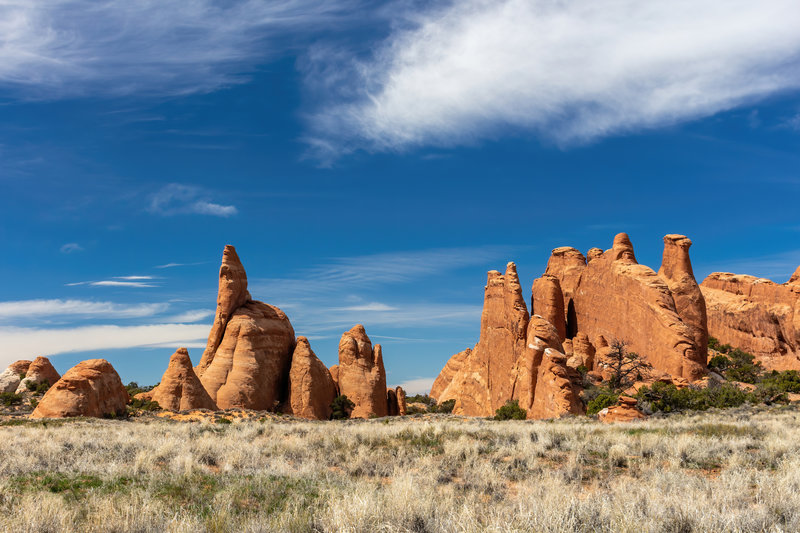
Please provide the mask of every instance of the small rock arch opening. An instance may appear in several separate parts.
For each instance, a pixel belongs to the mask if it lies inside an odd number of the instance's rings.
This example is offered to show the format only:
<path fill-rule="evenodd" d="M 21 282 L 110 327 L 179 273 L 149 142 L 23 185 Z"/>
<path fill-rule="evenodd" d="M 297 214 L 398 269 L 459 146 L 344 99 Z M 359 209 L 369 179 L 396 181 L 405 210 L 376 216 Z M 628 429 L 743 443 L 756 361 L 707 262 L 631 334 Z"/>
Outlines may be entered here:
<path fill-rule="evenodd" d="M 567 306 L 566 329 L 566 338 L 571 339 L 575 337 L 578 331 L 577 317 L 573 300 L 570 299 Z"/>

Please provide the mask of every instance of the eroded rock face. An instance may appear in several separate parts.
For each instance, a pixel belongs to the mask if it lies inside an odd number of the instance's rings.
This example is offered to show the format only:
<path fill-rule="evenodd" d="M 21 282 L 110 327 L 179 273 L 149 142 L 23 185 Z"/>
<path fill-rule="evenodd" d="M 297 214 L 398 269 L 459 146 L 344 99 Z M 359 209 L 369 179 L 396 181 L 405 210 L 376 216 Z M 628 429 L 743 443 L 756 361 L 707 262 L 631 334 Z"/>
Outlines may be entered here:
<path fill-rule="evenodd" d="M 662 265 L 658 273 L 666 282 L 673 296 L 677 312 L 683 322 L 687 325 L 694 340 L 698 353 L 698 357 L 707 355 L 708 339 L 708 329 L 706 303 L 700 288 L 694 276 L 689 254 L 689 249 L 693 243 L 690 239 L 682 235 L 671 234 L 664 237 L 664 248 Z"/>
<path fill-rule="evenodd" d="M 223 251 L 222 263 L 220 268 L 217 304 L 214 322 L 208 338 L 207 345 L 197 369 L 197 374 L 201 375 L 212 362 L 217 349 L 221 342 L 228 322 L 235 310 L 242 306 L 251 299 L 247 287 L 247 277 L 243 266 L 234 247 L 230 245 L 226 245 Z"/>
<path fill-rule="evenodd" d="M 767 369 L 784 370 L 800 370 L 800 285 L 797 271 L 793 278 L 785 284 L 778 284 L 766 279 L 728 273 L 712 273 L 700 284 L 708 309 L 708 323 L 710 335 L 723 342 L 753 354 Z"/>
<path fill-rule="evenodd" d="M 176 411 L 202 409 L 217 410 L 217 406 L 211 398 L 196 375 L 191 363 L 187 348 L 180 348 L 171 356 L 167 370 L 163 375 L 158 386 L 142 397 L 158 402 L 159 406 L 165 410 Z"/>
<path fill-rule="evenodd" d="M 580 376 L 566 365 L 567 359 L 565 355 L 550 348 L 546 348 L 538 372 L 533 403 L 526 416 L 530 419 L 540 419 L 557 418 L 571 414 L 584 414 L 584 409 L 580 397 Z"/>
<path fill-rule="evenodd" d="M 485 294 L 481 322 L 480 338 L 472 352 L 465 360 L 450 386 L 450 395 L 456 399 L 453 413 L 470 416 L 490 416 L 512 396 L 515 378 L 513 371 L 517 360 L 526 349 L 526 336 L 529 317 L 514 263 L 508 263 L 504 276 L 496 271 L 489 271 Z"/>
<path fill-rule="evenodd" d="M 338 397 L 339 393 L 340 395 L 338 382 L 339 380 L 339 369 L 338 365 L 334 365 L 330 367 L 329 371 L 332 378 L 336 387 L 337 395 Z"/>
<path fill-rule="evenodd" d="M 31 418 L 57 418 L 81 416 L 98 417 L 124 413 L 129 399 L 128 395 L 117 373 L 109 362 L 103 359 L 92 359 L 80 363 L 71 369 L 47 391 L 32 414 Z"/>
<path fill-rule="evenodd" d="M 295 339 L 294 331 L 286 315 L 278 307 L 252 300 L 235 310 L 227 322 L 222 340 L 212 357 L 207 358 L 208 365 L 198 377 L 218 407 L 222 409 L 243 408 L 258 410 L 274 410 L 284 395 Z"/>
<path fill-rule="evenodd" d="M 451 387 L 454 381 L 455 376 L 459 373 L 464 363 L 469 357 L 473 350 L 469 348 L 452 356 L 447 362 L 433 384 L 429 395 L 440 403 L 455 397 L 455 392 Z"/>
<path fill-rule="evenodd" d="M 24 360 L 20 360 L 9 365 L 0 375 L 0 393 L 12 393 L 16 391 L 21 381 L 24 377 L 32 361 Z"/>
<path fill-rule="evenodd" d="M 595 356 L 596 351 L 586 334 L 582 332 L 578 332 L 572 340 L 572 352 L 571 356 L 568 360 L 568 366 L 575 368 L 582 366 L 590 370 L 594 368 Z"/>
<path fill-rule="evenodd" d="M 15 393 L 23 393 L 28 391 L 28 382 L 35 386 L 46 382 L 52 386 L 60 379 L 60 375 L 51 364 L 48 358 L 40 356 L 35 359 L 29 366 L 25 375 L 25 378 L 20 381 Z"/>
<path fill-rule="evenodd" d="M 546 350 L 551 349 L 559 352 L 563 350 L 557 330 L 550 322 L 538 315 L 533 315 L 529 321 L 526 336 L 527 342 L 526 349 L 517 360 L 512 371 L 514 383 L 511 399 L 517 399 L 520 407 L 528 411 L 530 417 L 534 403 L 534 399 L 540 367 Z"/>
<path fill-rule="evenodd" d="M 388 416 L 398 416 L 398 401 L 395 389 L 387 389 L 387 412 Z"/>
<path fill-rule="evenodd" d="M 579 250 L 571 247 L 560 247 L 553 250 L 547 264 L 545 274 L 558 278 L 564 299 L 564 308 L 566 315 L 566 336 L 571 339 L 577 332 L 574 302 L 575 294 L 588 261 Z"/>
<path fill-rule="evenodd" d="M 532 286 L 531 309 L 531 314 L 541 315 L 555 327 L 562 342 L 566 339 L 566 315 L 564 305 L 564 298 L 558 278 L 551 275 L 545 275 L 540 278 L 535 279 Z"/>
<path fill-rule="evenodd" d="M 348 397 L 355 405 L 350 418 L 368 418 L 372 415 L 379 417 L 386 416 L 388 411 L 386 377 L 382 356 L 382 350 L 380 345 L 373 346 L 362 325 L 358 324 L 343 334 L 339 344 L 338 386 L 340 394 Z"/>
<path fill-rule="evenodd" d="M 26 375 L 28 370 L 33 361 L 25 360 L 19 360 L 9 365 L 7 369 L 12 371 L 20 375 Z"/>
<path fill-rule="evenodd" d="M 303 418 L 321 420 L 328 420 L 332 413 L 331 404 L 337 395 L 336 385 L 328 369 L 318 358 L 311 348 L 307 337 L 299 336 L 296 341 L 296 346 L 293 352 L 289 380 L 288 401 L 285 412 Z"/>
<path fill-rule="evenodd" d="M 697 344 L 694 333 L 679 315 L 673 294 L 665 280 L 651 269 L 637 263 L 629 237 L 625 233 L 615 236 L 613 247 L 587 264 L 577 277 L 575 272 L 580 267 L 578 258 L 567 265 L 562 273 L 548 263 L 548 272 L 560 278 L 562 287 L 578 278 L 578 285 L 568 293 L 564 290 L 567 306 L 568 336 L 579 331 L 585 333 L 596 347 L 599 336 L 628 342 L 628 349 L 642 355 L 658 370 L 691 380 L 700 379 L 705 373 L 706 355 Z M 674 269 L 674 274 L 682 279 L 687 269 Z M 551 264 L 563 264 L 561 252 Z"/>

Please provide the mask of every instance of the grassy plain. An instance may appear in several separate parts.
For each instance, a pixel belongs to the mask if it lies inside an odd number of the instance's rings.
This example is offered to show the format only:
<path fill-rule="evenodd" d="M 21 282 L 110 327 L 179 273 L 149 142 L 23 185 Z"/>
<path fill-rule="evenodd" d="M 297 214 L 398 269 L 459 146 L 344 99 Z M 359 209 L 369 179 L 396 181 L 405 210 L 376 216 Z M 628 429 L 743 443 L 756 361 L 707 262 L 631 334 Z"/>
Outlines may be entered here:
<path fill-rule="evenodd" d="M 276 417 L 249 420 L 178 422 L 149 416 L 127 420 L 5 421 L 0 424 L 0 530 L 17 532 L 114 531 L 226 532 L 231 531 L 419 532 L 536 531 L 680 532 L 703 531 L 800 531 L 800 410 L 796 406 L 756 407 L 654 418 L 635 424 L 603 425 L 587 417 L 537 422 L 466 419 L 445 415 L 339 422 L 308 422 Z"/>

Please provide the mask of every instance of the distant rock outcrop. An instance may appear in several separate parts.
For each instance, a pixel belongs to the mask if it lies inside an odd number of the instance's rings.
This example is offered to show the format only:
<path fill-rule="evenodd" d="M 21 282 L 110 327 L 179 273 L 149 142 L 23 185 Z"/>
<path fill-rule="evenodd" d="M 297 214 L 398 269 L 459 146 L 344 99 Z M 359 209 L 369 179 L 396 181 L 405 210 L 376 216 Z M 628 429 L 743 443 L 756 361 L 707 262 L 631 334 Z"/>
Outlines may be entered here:
<path fill-rule="evenodd" d="M 637 399 L 626 396 L 620 396 L 617 404 L 603 409 L 597 414 L 600 421 L 605 423 L 622 422 L 629 422 L 647 418 L 645 414 L 638 410 L 637 405 Z"/>
<path fill-rule="evenodd" d="M 259 410 L 274 410 L 285 395 L 290 362 L 295 340 L 294 331 L 289 320 L 283 312 L 276 307 L 250 299 L 245 271 L 233 246 L 226 246 L 223 254 L 215 318 L 204 354 L 196 369 L 198 377 L 214 402 L 220 409 L 243 408 Z"/>
<path fill-rule="evenodd" d="M 166 410 L 175 411 L 202 409 L 217 410 L 217 406 L 211 398 L 196 375 L 191 363 L 190 357 L 186 348 L 180 348 L 171 356 L 167 370 L 163 375 L 158 386 L 149 392 L 138 394 L 137 398 L 149 399 L 158 403 L 160 407 Z"/>
<path fill-rule="evenodd" d="M 351 414 L 351 418 L 363 418 L 388 416 L 386 376 L 382 356 L 382 350 L 380 345 L 373 346 L 362 325 L 358 324 L 342 335 L 339 345 L 338 385 L 340 394 L 348 397 L 355 405 Z"/>
<path fill-rule="evenodd" d="M 308 419 L 326 420 L 330 418 L 332 411 L 331 404 L 337 395 L 336 385 L 328 369 L 317 357 L 311 348 L 307 337 L 299 336 L 296 341 L 296 345 L 292 357 L 291 367 L 289 375 L 288 400 L 284 410 L 285 413 Z"/>
<path fill-rule="evenodd" d="M 129 399 L 127 392 L 114 368 L 105 359 L 92 359 L 80 363 L 72 368 L 47 391 L 31 415 L 32 418 L 57 418 L 81 416 L 98 417 L 123 414 Z"/>
<path fill-rule="evenodd" d="M 435 380 L 430 391 L 430 396 L 435 399 L 440 403 L 447 400 L 455 398 L 455 391 L 452 387 L 455 377 L 460 371 L 464 363 L 469 357 L 473 350 L 468 348 L 456 354 L 451 357 Z"/>
<path fill-rule="evenodd" d="M 47 383 L 51 386 L 55 384 L 61 377 L 50 362 L 47 357 L 39 356 L 29 365 L 24 378 L 20 381 L 16 390 L 17 394 L 27 392 L 29 386 L 35 387 L 40 384 Z"/>
<path fill-rule="evenodd" d="M 397 401 L 397 416 L 407 416 L 407 409 L 406 392 L 402 387 L 398 386 L 395 390 Z"/>
<path fill-rule="evenodd" d="M 800 370 L 800 267 L 786 284 L 778 284 L 766 279 L 752 276 L 718 272 L 710 274 L 700 286 L 707 305 L 709 333 L 720 341 L 753 354 L 767 369 L 784 370 Z"/>
<path fill-rule="evenodd" d="M 21 381 L 25 376 L 30 365 L 31 365 L 31 361 L 21 360 L 13 363 L 6 368 L 0 375 L 0 393 L 12 393 L 16 391 Z"/>

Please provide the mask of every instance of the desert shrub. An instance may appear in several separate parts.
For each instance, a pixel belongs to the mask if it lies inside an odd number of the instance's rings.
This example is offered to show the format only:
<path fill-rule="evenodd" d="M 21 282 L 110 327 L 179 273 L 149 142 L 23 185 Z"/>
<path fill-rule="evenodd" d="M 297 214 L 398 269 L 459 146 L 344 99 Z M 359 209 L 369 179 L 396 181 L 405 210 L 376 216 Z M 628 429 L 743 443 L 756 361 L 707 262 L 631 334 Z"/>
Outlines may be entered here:
<path fill-rule="evenodd" d="M 331 418 L 333 420 L 340 420 L 349 418 L 355 405 L 346 395 L 340 395 L 335 398 L 331 404 L 332 411 Z"/>
<path fill-rule="evenodd" d="M 727 383 L 702 389 L 690 387 L 679 389 L 675 385 L 656 381 L 651 387 L 643 387 L 638 391 L 636 396 L 642 406 L 653 412 L 671 412 L 689 410 L 706 410 L 710 408 L 724 408 L 737 407 L 755 399 L 750 393 L 743 391 L 734 385 Z"/>
<path fill-rule="evenodd" d="M 451 399 L 443 402 L 439 404 L 434 404 L 428 408 L 428 412 L 435 413 L 452 413 L 455 403 L 455 399 Z"/>
<path fill-rule="evenodd" d="M 408 404 L 409 403 L 422 403 L 429 407 L 437 405 L 437 400 L 431 397 L 426 394 L 424 395 L 417 394 L 412 396 L 407 396 L 406 400 Z"/>
<path fill-rule="evenodd" d="M 140 393 L 144 392 L 148 392 L 155 388 L 158 385 L 144 386 L 140 386 L 137 382 L 133 381 L 128 383 L 125 387 L 130 397 L 132 397 Z"/>
<path fill-rule="evenodd" d="M 737 348 L 731 348 L 727 345 L 724 345 L 726 355 L 716 355 L 710 360 L 708 365 L 709 369 L 719 373 L 729 380 L 755 384 L 760 380 L 763 370 L 761 363 L 755 361 L 754 356 Z"/>
<path fill-rule="evenodd" d="M 38 406 L 39 400 L 35 398 L 31 397 L 29 400 L 30 407 L 34 409 Z"/>
<path fill-rule="evenodd" d="M 800 393 L 800 372 L 793 370 L 780 372 L 774 370 L 762 376 L 756 388 L 752 393 L 758 402 L 769 404 L 776 403 L 788 403 L 788 393 Z"/>
<path fill-rule="evenodd" d="M 407 408 L 407 415 L 419 414 L 423 414 L 428 412 L 427 410 L 420 407 L 416 405 L 408 405 Z"/>
<path fill-rule="evenodd" d="M 587 415 L 593 415 L 605 408 L 616 404 L 619 398 L 619 395 L 608 389 L 604 389 L 597 387 L 600 391 L 595 397 L 586 404 L 586 409 Z"/>
<path fill-rule="evenodd" d="M 727 357 L 723 355 L 716 355 L 709 360 L 708 366 L 709 370 L 722 374 L 728 369 L 732 361 Z"/>
<path fill-rule="evenodd" d="M 137 398 L 132 398 L 129 407 L 129 411 L 153 411 L 160 410 L 161 408 L 157 401 L 148 400 Z"/>
<path fill-rule="evenodd" d="M 501 407 L 497 409 L 493 419 L 502 421 L 507 420 L 525 420 L 527 415 L 527 411 L 519 406 L 518 400 L 509 400 Z"/>
<path fill-rule="evenodd" d="M 733 349 L 731 345 L 727 344 L 723 344 L 717 339 L 713 337 L 709 337 L 708 344 L 708 349 L 716 351 L 725 354 L 729 353 Z"/>
<path fill-rule="evenodd" d="M 49 381 L 45 380 L 40 383 L 36 383 L 32 381 L 26 381 L 25 386 L 28 391 L 38 394 L 43 394 L 49 389 L 51 385 L 50 385 Z"/>
<path fill-rule="evenodd" d="M 0 394 L 0 402 L 5 406 L 19 405 L 22 401 L 22 396 L 11 392 L 8 392 Z"/>

